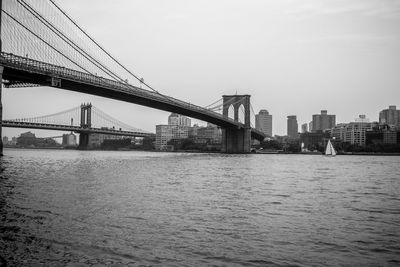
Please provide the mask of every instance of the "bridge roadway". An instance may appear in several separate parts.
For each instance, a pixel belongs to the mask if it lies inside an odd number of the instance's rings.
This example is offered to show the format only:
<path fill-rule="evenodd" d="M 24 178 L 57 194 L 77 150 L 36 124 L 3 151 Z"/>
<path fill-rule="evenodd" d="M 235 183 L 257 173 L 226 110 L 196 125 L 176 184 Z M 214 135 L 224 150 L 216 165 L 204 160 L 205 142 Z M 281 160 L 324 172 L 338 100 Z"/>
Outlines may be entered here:
<path fill-rule="evenodd" d="M 2 127 L 21 128 L 30 128 L 37 129 L 52 130 L 67 131 L 71 131 L 79 133 L 95 133 L 115 135 L 125 136 L 140 137 L 155 137 L 155 134 L 151 133 L 136 132 L 126 131 L 122 131 L 114 129 L 96 128 L 85 128 L 78 126 L 73 126 L 63 125 L 38 123 L 24 122 L 6 120 L 2 120 Z"/>
<path fill-rule="evenodd" d="M 13 83 L 30 84 L 55 87 L 67 90 L 90 94 L 122 101 L 137 104 L 184 115 L 204 121 L 206 121 L 225 128 L 240 129 L 244 128 L 244 124 L 237 122 L 230 118 L 225 117 L 220 114 L 196 105 L 154 92 L 136 87 L 125 83 L 112 80 L 86 73 L 47 63 L 15 55 L 9 53 L 1 52 L 0 61 L 0 65 L 4 66 L 3 75 L 3 79 L 9 81 L 11 86 Z M 251 137 L 262 141 L 266 137 L 262 132 L 252 128 L 251 131 Z"/>

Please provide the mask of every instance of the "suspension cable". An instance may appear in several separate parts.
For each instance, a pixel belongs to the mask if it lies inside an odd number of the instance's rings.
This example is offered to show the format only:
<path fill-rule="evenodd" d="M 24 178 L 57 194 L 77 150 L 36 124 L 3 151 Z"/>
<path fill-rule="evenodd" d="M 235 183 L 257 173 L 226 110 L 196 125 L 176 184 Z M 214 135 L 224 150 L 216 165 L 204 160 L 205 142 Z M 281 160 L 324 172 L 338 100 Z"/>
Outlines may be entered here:
<path fill-rule="evenodd" d="M 143 84 L 150 89 L 155 92 L 159 94 L 160 94 L 158 91 L 153 88 L 148 84 L 144 82 L 145 81 L 134 74 L 124 66 L 117 60 L 108 52 L 97 42 L 82 29 L 77 23 L 60 8 L 53 0 L 48 0 L 70 21 L 87 37 L 99 48 L 107 55 L 116 63 L 131 75 L 136 79 L 142 84 Z"/>
<path fill-rule="evenodd" d="M 19 21 L 3 9 L 1 11 L 24 28 L 33 35 L 51 48 L 71 62 L 81 69 L 88 73 L 88 74 L 92 74 L 92 73 L 83 67 L 81 66 L 73 60 L 68 57 L 49 43 L 35 33 L 24 25 Z"/>
<path fill-rule="evenodd" d="M 106 67 L 99 62 L 75 43 L 69 38 L 66 36 L 47 20 L 35 10 L 27 3 L 23 0 L 17 0 L 18 3 L 34 16 L 48 28 L 59 37 L 63 40 L 71 47 L 80 54 L 101 70 L 108 74 L 110 76 L 117 80 L 123 81 L 123 79 Z"/>

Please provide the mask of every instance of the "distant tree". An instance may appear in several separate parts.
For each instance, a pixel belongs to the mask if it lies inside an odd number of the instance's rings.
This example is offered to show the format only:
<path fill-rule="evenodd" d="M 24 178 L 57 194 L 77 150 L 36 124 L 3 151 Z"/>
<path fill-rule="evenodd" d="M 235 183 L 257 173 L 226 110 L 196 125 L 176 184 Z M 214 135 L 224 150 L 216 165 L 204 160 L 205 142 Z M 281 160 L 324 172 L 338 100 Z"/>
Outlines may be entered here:
<path fill-rule="evenodd" d="M 154 144 L 155 140 L 155 138 L 151 137 L 144 137 L 143 140 L 142 144 L 142 148 L 145 150 L 154 150 L 155 148 Z"/>
<path fill-rule="evenodd" d="M 269 140 L 261 142 L 260 146 L 264 149 L 278 150 L 282 150 L 283 149 L 283 145 L 277 141 L 275 140 Z"/>

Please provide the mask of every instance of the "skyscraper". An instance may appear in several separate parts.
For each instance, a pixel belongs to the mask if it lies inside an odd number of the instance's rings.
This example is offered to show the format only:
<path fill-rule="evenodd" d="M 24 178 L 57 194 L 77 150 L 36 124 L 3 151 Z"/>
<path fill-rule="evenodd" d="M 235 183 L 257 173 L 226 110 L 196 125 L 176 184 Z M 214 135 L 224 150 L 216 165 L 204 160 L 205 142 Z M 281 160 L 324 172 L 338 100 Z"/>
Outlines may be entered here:
<path fill-rule="evenodd" d="M 382 110 L 379 114 L 379 123 L 382 124 L 387 124 L 392 125 L 398 127 L 400 127 L 400 110 L 397 110 L 395 105 L 391 105 L 390 107 L 389 105 L 389 109 Z"/>
<path fill-rule="evenodd" d="M 312 116 L 312 132 L 322 131 L 333 128 L 336 124 L 336 116 L 334 115 L 329 115 L 327 114 L 327 110 L 321 110 L 321 114 L 316 114 Z"/>
<path fill-rule="evenodd" d="M 297 119 L 296 115 L 290 115 L 292 116 L 287 116 L 287 134 L 289 138 L 297 138 L 298 136 L 298 126 Z"/>
<path fill-rule="evenodd" d="M 272 136 L 272 115 L 266 110 L 261 110 L 258 112 L 260 113 L 255 115 L 255 123 L 256 129 L 261 131 L 265 134 Z"/>

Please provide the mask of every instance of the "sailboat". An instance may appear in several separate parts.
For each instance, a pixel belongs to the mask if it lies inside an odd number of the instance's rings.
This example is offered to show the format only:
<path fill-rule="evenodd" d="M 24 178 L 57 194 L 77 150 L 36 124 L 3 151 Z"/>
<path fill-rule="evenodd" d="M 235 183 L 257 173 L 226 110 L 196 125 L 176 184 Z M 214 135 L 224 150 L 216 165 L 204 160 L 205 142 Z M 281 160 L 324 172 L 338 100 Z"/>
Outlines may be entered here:
<path fill-rule="evenodd" d="M 325 154 L 327 156 L 336 156 L 336 152 L 331 142 L 330 141 L 329 139 L 326 147 Z"/>

